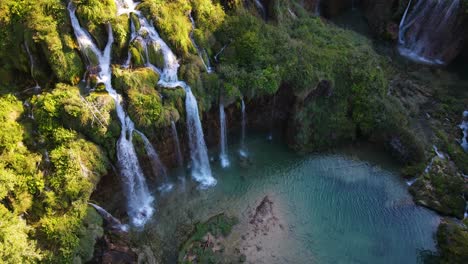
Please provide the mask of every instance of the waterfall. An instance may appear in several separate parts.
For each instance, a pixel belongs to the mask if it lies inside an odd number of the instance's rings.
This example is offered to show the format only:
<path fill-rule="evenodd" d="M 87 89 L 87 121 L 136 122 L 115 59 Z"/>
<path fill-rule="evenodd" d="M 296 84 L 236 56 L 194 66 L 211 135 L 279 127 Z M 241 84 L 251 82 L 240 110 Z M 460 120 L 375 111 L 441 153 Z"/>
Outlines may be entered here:
<path fill-rule="evenodd" d="M 191 154 L 192 170 L 192 177 L 197 181 L 201 183 L 204 187 L 215 185 L 216 181 L 212 176 L 211 170 L 208 157 L 206 144 L 205 144 L 203 132 L 198 110 L 197 102 L 188 85 L 185 86 L 186 94 L 186 103 L 187 119 L 187 123 L 189 138 L 189 142 Z"/>
<path fill-rule="evenodd" d="M 261 1 L 259 0 L 254 0 L 255 5 L 258 10 L 260 13 L 263 19 L 266 20 L 267 18 L 266 11 Z"/>
<path fill-rule="evenodd" d="M 108 24 L 108 41 L 103 53 L 97 48 L 88 32 L 81 27 L 75 14 L 75 8 L 70 1 L 68 8 L 73 29 L 81 51 L 86 56 L 90 56 L 90 52 L 98 58 L 99 66 L 98 81 L 104 84 L 107 92 L 114 99 L 117 115 L 121 124 L 121 134 L 117 143 L 117 159 L 123 184 L 127 199 L 128 214 L 132 222 L 135 226 L 143 226 L 152 215 L 154 211 L 152 204 L 154 199 L 150 194 L 132 142 L 134 127 L 133 123 L 127 115 L 122 105 L 121 97 L 113 88 L 111 82 L 112 75 L 110 66 L 111 58 L 111 47 L 113 43 L 113 36 L 110 24 Z"/>
<path fill-rule="evenodd" d="M 446 63 L 446 57 L 450 55 L 452 45 L 459 45 L 459 40 L 454 31 L 457 25 L 457 14 L 460 3 L 456 0 L 410 0 L 399 25 L 399 50 L 400 54 L 412 60 L 420 63 L 436 65 L 441 65 Z M 413 1 L 417 3 L 411 8 Z"/>
<path fill-rule="evenodd" d="M 215 54 L 214 58 L 217 63 L 218 61 L 218 59 L 219 55 L 223 53 L 223 52 L 227 46 L 227 44 L 223 46 L 217 54 Z"/>
<path fill-rule="evenodd" d="M 205 49 L 201 50 L 199 46 L 197 45 L 193 36 L 193 33 L 196 28 L 194 19 L 193 18 L 190 12 L 189 14 L 189 18 L 191 22 L 192 26 L 192 30 L 189 35 L 192 43 L 196 50 L 205 68 L 208 73 L 212 73 L 214 71 L 213 70 L 210 63 L 209 57 Z M 206 64 L 203 56 L 204 54 L 207 59 Z"/>
<path fill-rule="evenodd" d="M 39 92 L 41 88 L 38 83 L 34 75 L 34 58 L 31 52 L 30 51 L 29 47 L 27 42 L 25 41 L 24 45 L 26 52 L 27 52 L 30 64 L 30 72 L 31 76 L 35 82 L 36 85 L 31 89 L 36 93 L 38 93 Z"/>
<path fill-rule="evenodd" d="M 463 136 L 460 142 L 461 147 L 463 148 L 465 152 L 468 152 L 468 111 L 464 111 L 463 114 L 463 118 L 462 122 L 459 126 L 459 127 L 462 131 Z"/>
<path fill-rule="evenodd" d="M 144 134 L 137 130 L 134 131 L 140 136 L 143 141 L 145 149 L 150 161 L 152 170 L 155 177 L 159 176 L 162 180 L 161 185 L 158 190 L 164 191 L 168 191 L 172 189 L 173 185 L 169 182 L 167 174 L 167 170 L 166 168 L 160 160 L 159 156 L 151 143 L 148 139 Z"/>
<path fill-rule="evenodd" d="M 164 58 L 164 70 L 157 69 L 162 74 L 158 84 L 166 88 L 173 88 L 182 87 L 186 93 L 186 99 L 185 103 L 187 115 L 186 117 L 188 130 L 192 167 L 192 177 L 204 187 L 215 185 L 217 181 L 213 178 L 210 166 L 205 142 L 196 99 L 193 94 L 189 85 L 182 81 L 179 81 L 177 75 L 179 65 L 176 57 L 169 47 L 160 37 L 153 25 L 136 9 L 137 4 L 130 0 L 117 0 L 118 14 L 128 14 L 132 12 L 138 17 L 141 27 L 137 34 L 145 40 L 145 45 L 155 43 L 159 46 Z M 157 68 L 147 61 L 147 63 L 154 69 Z"/>
<path fill-rule="evenodd" d="M 227 135 L 226 118 L 225 113 L 224 106 L 221 102 L 219 105 L 220 125 L 220 158 L 221 166 L 224 168 L 229 167 L 230 163 L 227 152 L 228 151 L 227 140 Z"/>
<path fill-rule="evenodd" d="M 320 16 L 321 14 L 321 12 L 320 8 L 321 0 L 317 0 L 316 2 L 315 9 L 315 14 L 316 16 Z"/>
<path fill-rule="evenodd" d="M 431 158 L 430 162 L 426 167 L 424 171 L 426 174 L 429 173 L 432 168 L 433 163 L 435 158 L 437 157 L 441 159 L 445 159 L 445 155 L 443 153 L 439 152 L 438 148 L 434 145 L 433 144 L 433 149 L 436 154 L 437 155 L 432 158 Z"/>
<path fill-rule="evenodd" d="M 239 152 L 242 157 L 247 157 L 247 152 L 245 144 L 246 130 L 246 120 L 245 103 L 242 97 L 241 102 L 241 111 L 242 115 L 241 128 L 241 144 Z"/>
<path fill-rule="evenodd" d="M 129 225 L 122 224 L 120 220 L 119 220 L 113 216 L 111 214 L 101 207 L 93 203 L 87 203 L 92 206 L 110 226 L 112 229 L 116 229 L 121 231 L 124 232 L 128 232 L 129 227 L 127 226 Z"/>
<path fill-rule="evenodd" d="M 179 168 L 182 168 L 183 166 L 183 158 L 180 146 L 177 129 L 174 121 L 171 121 L 171 125 L 172 133 L 174 144 L 174 150 L 176 154 L 177 162 Z"/>

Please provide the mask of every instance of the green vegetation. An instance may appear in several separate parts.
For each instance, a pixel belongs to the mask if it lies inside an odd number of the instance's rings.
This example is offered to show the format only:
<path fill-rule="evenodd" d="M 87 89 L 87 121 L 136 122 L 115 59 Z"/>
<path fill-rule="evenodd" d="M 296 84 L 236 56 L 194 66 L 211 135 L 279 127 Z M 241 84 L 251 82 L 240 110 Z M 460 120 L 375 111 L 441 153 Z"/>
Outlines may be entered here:
<path fill-rule="evenodd" d="M 204 223 L 196 223 L 192 234 L 184 244 L 179 252 L 178 263 L 219 263 L 223 260 L 222 249 L 222 244 L 219 249 L 215 249 L 213 244 L 217 238 L 229 236 L 233 226 L 237 224 L 238 220 L 227 216 L 223 213 L 221 213 L 212 217 Z"/>
<path fill-rule="evenodd" d="M 358 138 L 370 140 L 391 148 L 400 159 L 409 164 L 406 173 L 412 175 L 420 172 L 425 161 L 423 148 L 409 127 L 407 116 L 398 101 L 387 96 L 388 80 L 387 62 L 374 51 L 369 40 L 353 32 L 341 29 L 309 14 L 298 0 L 270 0 L 267 9 L 271 19 L 266 24 L 255 10 L 245 10 L 240 0 L 217 1 L 209 0 L 143 0 L 138 8 L 155 26 L 180 59 L 179 78 L 189 84 L 198 100 L 201 116 L 222 100 L 227 107 L 242 97 L 249 101 L 275 96 L 281 87 L 294 100 L 289 121 L 292 147 L 301 152 L 323 150 Z M 77 43 L 70 24 L 67 8 L 68 0 L 1 0 L 0 6 L 0 144 L 0 262 L 13 263 L 68 263 L 91 258 L 95 239 L 102 235 L 101 218 L 86 205 L 102 174 L 106 174 L 111 160 L 115 160 L 115 144 L 120 132 L 113 99 L 98 87 L 85 97 L 76 86 L 85 72 L 87 61 L 79 55 Z M 115 39 L 112 52 L 112 63 L 123 63 L 129 50 L 132 56 L 131 70 L 113 66 L 113 86 L 123 97 L 125 106 L 135 125 L 152 139 L 160 138 L 160 130 L 170 125 L 170 121 L 184 119 L 184 89 L 165 89 L 157 86 L 159 75 L 145 66 L 145 51 L 138 41 L 129 42 L 131 18 L 138 30 L 139 23 L 134 16 L 117 16 L 115 0 L 71 0 L 77 7 L 76 13 L 82 26 L 88 30 L 102 50 L 107 42 L 107 23 L 111 24 Z M 412 188 L 416 201 L 445 214 L 461 217 L 463 205 L 463 180 L 456 168 L 468 174 L 468 156 L 445 130 L 437 133 L 441 148 L 448 152 L 455 165 L 445 160 L 435 160 L 432 171 L 421 176 Z M 215 237 L 228 234 L 235 221 L 222 214 L 198 226 L 181 251 L 181 257 L 191 254 L 207 262 L 217 258 L 212 250 L 201 252 L 198 247 L 208 232 Z M 441 90 L 434 97 L 440 98 L 440 109 L 430 114 L 439 119 L 461 113 L 465 105 Z M 466 245 L 458 237 L 466 237 L 466 230 L 457 228 L 451 233 L 457 242 L 453 252 L 445 247 L 446 237 L 439 238 L 443 258 L 461 254 L 459 249 Z M 197 25 L 192 35 L 198 45 L 207 54 L 201 54 L 206 61 L 210 58 L 217 72 L 208 75 L 191 41 L 192 25 L 189 19 L 190 12 Z M 149 60 L 160 69 L 164 65 L 159 46 L 149 47 Z M 43 88 L 42 94 L 32 96 L 30 91 L 36 79 Z M 31 67 L 26 47 L 30 50 L 35 64 Z M 29 102 L 32 110 L 23 108 L 21 101 Z M 215 62 L 214 57 L 225 46 Z M 32 113 L 36 119 L 27 118 Z"/>
<path fill-rule="evenodd" d="M 444 215 L 454 216 L 462 219 L 465 211 L 465 201 L 462 195 L 467 192 L 464 186 L 464 180 L 457 170 L 457 168 L 448 160 L 435 157 L 432 162 L 432 165 L 429 171 L 418 178 L 414 184 L 410 188 L 410 192 L 413 194 L 415 202 L 422 205 L 430 208 Z"/>
<path fill-rule="evenodd" d="M 468 260 L 468 251 L 466 250 L 468 247 L 468 229 L 467 227 L 468 223 L 466 220 L 462 223 L 457 223 L 451 220 L 447 219 L 439 226 L 437 234 L 437 239 L 440 255 L 438 263 L 448 264 L 449 263 L 466 263 Z"/>
<path fill-rule="evenodd" d="M 23 117 L 23 106 L 12 94 L 0 97 L 0 167 L 0 231 L 0 256 L 3 263 L 34 263 L 40 260 L 53 263 L 71 262 L 74 257 L 89 259 L 91 247 L 87 242 L 87 249 L 80 247 L 80 239 L 89 237 L 92 231 L 89 227 L 97 228 L 87 222 L 99 222 L 99 217 L 94 216 L 92 220 L 83 220 L 90 218 L 87 202 L 100 177 L 107 172 L 108 161 L 103 151 L 96 145 L 81 138 L 77 132 L 60 126 L 57 119 L 51 116 L 58 117 L 64 109 L 48 104 L 48 118 L 45 113 L 36 112 L 36 121 L 44 121 L 44 126 L 39 126 L 37 133 L 49 138 L 47 143 L 32 137 L 31 125 Z M 54 93 L 61 92 L 59 87 Z M 34 144 L 35 148 L 29 146 Z"/>
<path fill-rule="evenodd" d="M 170 125 L 171 120 L 177 121 L 179 118 L 179 113 L 175 107 L 174 102 L 170 100 L 163 100 L 156 89 L 156 85 L 159 79 L 159 75 L 149 68 L 142 68 L 134 70 L 129 70 L 114 68 L 114 84 L 115 88 L 127 96 L 128 102 L 128 111 L 133 120 L 138 127 L 146 129 L 153 129 L 165 127 Z"/>

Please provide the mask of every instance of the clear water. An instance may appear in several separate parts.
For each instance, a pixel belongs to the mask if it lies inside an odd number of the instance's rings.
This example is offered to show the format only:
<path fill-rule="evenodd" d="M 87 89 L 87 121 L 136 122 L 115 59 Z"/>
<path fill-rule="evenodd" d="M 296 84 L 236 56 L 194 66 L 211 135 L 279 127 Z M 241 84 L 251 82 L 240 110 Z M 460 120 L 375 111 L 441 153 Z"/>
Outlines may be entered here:
<path fill-rule="evenodd" d="M 136 234 L 141 244 L 151 244 L 153 232 L 159 233 L 174 258 L 177 254 L 177 245 L 174 240 L 174 232 L 178 224 L 206 219 L 215 214 L 223 211 L 240 218 L 241 222 L 246 218 L 248 209 L 255 208 L 264 196 L 268 195 L 274 199 L 277 209 L 286 220 L 290 234 L 284 244 L 284 249 L 277 253 L 279 263 L 417 263 L 420 250 L 435 250 L 435 243 L 432 239 L 440 219 L 435 214 L 423 208 L 415 206 L 407 190 L 407 185 L 398 175 L 395 168 L 377 153 L 365 150 L 348 149 L 339 151 L 340 154 L 327 154 L 298 156 L 280 144 L 268 141 L 263 136 L 246 138 L 252 163 L 249 167 L 243 167 L 233 160 L 229 168 L 222 169 L 215 161 L 212 165 L 213 173 L 218 178 L 218 183 L 215 187 L 203 190 L 188 182 L 184 189 L 179 187 L 159 198 L 160 206 L 153 222 L 144 227 L 152 232 L 141 232 Z M 238 146 L 229 149 L 237 150 Z"/>

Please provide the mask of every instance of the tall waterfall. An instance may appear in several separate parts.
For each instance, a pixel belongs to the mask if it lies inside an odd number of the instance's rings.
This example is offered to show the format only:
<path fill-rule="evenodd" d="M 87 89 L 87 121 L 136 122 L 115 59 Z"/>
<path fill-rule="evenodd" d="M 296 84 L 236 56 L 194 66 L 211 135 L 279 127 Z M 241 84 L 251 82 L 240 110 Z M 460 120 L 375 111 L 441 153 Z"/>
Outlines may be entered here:
<path fill-rule="evenodd" d="M 457 26 L 457 13 L 460 5 L 459 0 L 410 0 L 401 20 L 399 28 L 399 50 L 400 54 L 414 61 L 425 64 L 440 65 L 447 63 L 447 59 L 453 57 L 453 49 L 454 45 L 459 45 L 459 38 L 454 30 Z M 412 7 L 413 1 L 417 3 Z"/>
<path fill-rule="evenodd" d="M 462 131 L 463 136 L 460 142 L 461 146 L 464 150 L 466 152 L 468 152 L 468 111 L 464 111 L 463 114 L 463 118 L 462 122 L 459 126 Z"/>
<path fill-rule="evenodd" d="M 221 166 L 224 168 L 228 167 L 230 164 L 229 158 L 227 153 L 228 149 L 227 142 L 227 134 L 226 119 L 224 107 L 223 103 L 219 104 L 220 125 L 220 158 Z"/>
<path fill-rule="evenodd" d="M 86 56 L 94 56 L 98 59 L 99 65 L 98 81 L 104 84 L 107 92 L 114 99 L 117 115 L 121 124 L 121 134 L 117 144 L 117 158 L 124 189 L 127 197 L 128 214 L 132 222 L 136 226 L 140 226 L 144 225 L 154 212 L 152 205 L 154 199 L 150 194 L 132 142 L 134 127 L 133 123 L 127 115 L 122 105 L 121 97 L 113 88 L 111 82 L 112 75 L 110 66 L 111 58 L 111 47 L 113 43 L 113 36 L 110 24 L 108 26 L 108 43 L 102 53 L 93 42 L 92 38 L 87 31 L 80 27 L 78 20 L 75 14 L 75 6 L 70 2 L 68 8 L 73 29 L 81 51 Z"/>
<path fill-rule="evenodd" d="M 241 99 L 241 112 L 242 116 L 241 127 L 241 144 L 239 152 L 242 157 L 246 157 L 247 156 L 247 152 L 245 144 L 246 130 L 246 118 L 245 103 L 243 99 Z"/>
<path fill-rule="evenodd" d="M 138 17 L 141 26 L 137 34 L 140 37 L 145 40 L 144 43 L 147 46 L 152 43 L 156 43 L 159 47 L 164 59 L 164 67 L 162 70 L 147 62 L 149 66 L 161 73 L 161 77 L 158 83 L 162 86 L 168 88 L 173 88 L 182 87 L 186 93 L 186 99 L 185 103 L 187 115 L 186 116 L 191 156 L 192 170 L 192 177 L 204 187 L 215 185 L 217 181 L 213 178 L 210 166 L 199 113 L 197 102 L 193 94 L 189 85 L 182 81 L 179 81 L 177 75 L 179 65 L 176 57 L 169 47 L 160 37 L 153 25 L 136 9 L 137 4 L 131 0 L 116 0 L 119 14 L 126 14 L 133 13 Z"/>
<path fill-rule="evenodd" d="M 192 30 L 190 33 L 190 38 L 193 45 L 197 51 L 198 54 L 205 68 L 208 73 L 212 73 L 213 72 L 213 68 L 211 66 L 210 60 L 205 49 L 202 50 L 196 43 L 194 38 L 193 35 L 194 31 L 196 28 L 195 22 L 190 12 L 189 16 L 192 26 Z M 207 59 L 205 64 L 204 54 Z"/>
<path fill-rule="evenodd" d="M 176 154 L 177 162 L 179 168 L 182 168 L 183 166 L 183 158 L 180 146 L 180 141 L 179 141 L 177 129 L 174 121 L 171 121 L 171 125 L 172 133 L 174 144 L 174 150 Z"/>

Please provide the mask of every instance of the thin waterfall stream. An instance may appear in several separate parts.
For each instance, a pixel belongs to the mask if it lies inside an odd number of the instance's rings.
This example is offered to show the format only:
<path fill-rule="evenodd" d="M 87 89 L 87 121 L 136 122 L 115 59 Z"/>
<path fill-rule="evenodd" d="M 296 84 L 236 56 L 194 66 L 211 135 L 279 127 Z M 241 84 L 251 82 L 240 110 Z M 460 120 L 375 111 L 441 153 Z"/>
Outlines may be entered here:
<path fill-rule="evenodd" d="M 230 164 L 229 158 L 227 152 L 228 152 L 227 139 L 227 132 L 226 117 L 223 103 L 220 103 L 219 106 L 220 126 L 220 162 L 222 167 L 225 168 L 229 166 Z"/>
<path fill-rule="evenodd" d="M 213 72 L 213 68 L 211 66 L 210 60 L 205 49 L 201 49 L 197 44 L 193 36 L 196 28 L 196 24 L 190 12 L 189 16 L 192 26 L 192 30 L 189 35 L 192 43 L 196 50 L 205 68 L 208 73 L 212 73 Z M 206 57 L 206 61 L 205 63 L 204 55 Z"/>
<path fill-rule="evenodd" d="M 171 121 L 171 129 L 173 138 L 174 146 L 174 150 L 176 154 L 177 162 L 177 164 L 179 168 L 183 168 L 183 163 L 184 163 L 182 154 L 180 146 L 180 142 L 179 139 L 176 125 L 174 121 Z"/>
<path fill-rule="evenodd" d="M 245 103 L 242 97 L 241 102 L 241 119 L 242 117 L 241 126 L 241 141 L 239 153 L 241 156 L 242 157 L 246 157 L 248 156 L 246 147 L 245 143 L 246 131 L 246 116 Z"/>

